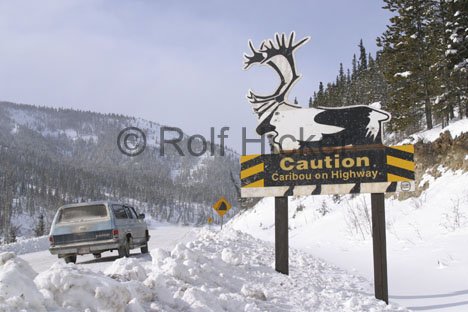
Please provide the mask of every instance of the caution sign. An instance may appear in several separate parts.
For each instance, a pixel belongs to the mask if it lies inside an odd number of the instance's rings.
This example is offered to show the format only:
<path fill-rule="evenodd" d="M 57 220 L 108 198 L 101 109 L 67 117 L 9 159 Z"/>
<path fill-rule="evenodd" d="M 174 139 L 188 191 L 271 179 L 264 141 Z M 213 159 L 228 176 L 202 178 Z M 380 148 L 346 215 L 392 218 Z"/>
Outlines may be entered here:
<path fill-rule="evenodd" d="M 213 207 L 218 214 L 219 216 L 223 217 L 231 208 L 232 207 L 230 203 L 226 200 L 224 196 L 223 195 L 213 206 Z"/>
<path fill-rule="evenodd" d="M 414 174 L 415 170 L 413 145 L 389 146 L 391 147 L 381 145 L 369 147 L 345 147 L 310 150 L 306 152 L 261 155 L 261 154 L 241 156 L 241 197 L 256 197 L 331 194 L 367 193 L 374 193 L 408 191 L 414 190 Z"/>

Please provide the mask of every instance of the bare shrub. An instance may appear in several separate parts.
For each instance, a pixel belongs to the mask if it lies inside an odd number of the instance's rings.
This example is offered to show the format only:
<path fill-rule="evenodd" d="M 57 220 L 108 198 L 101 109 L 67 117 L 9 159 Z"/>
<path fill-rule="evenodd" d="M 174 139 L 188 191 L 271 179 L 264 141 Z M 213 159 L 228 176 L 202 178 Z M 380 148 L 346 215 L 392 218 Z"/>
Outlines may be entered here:
<path fill-rule="evenodd" d="M 323 216 L 324 216 L 330 212 L 330 209 L 329 209 L 327 204 L 325 200 L 322 200 L 321 205 L 318 209 L 317 211 Z"/>
<path fill-rule="evenodd" d="M 372 232 L 371 213 L 369 209 L 369 206 L 365 198 L 366 197 L 361 197 L 355 202 L 357 203 L 352 206 L 348 200 L 346 200 L 347 206 L 345 217 L 345 221 L 347 226 L 347 231 L 353 236 L 357 236 L 364 240 L 370 236 Z"/>
<path fill-rule="evenodd" d="M 445 213 L 442 214 L 442 219 L 440 225 L 447 230 L 451 232 L 463 227 L 467 225 L 467 219 L 466 212 L 462 210 L 464 206 L 466 211 L 468 196 L 461 197 L 463 198 L 458 197 L 454 199 L 451 199 L 451 205 L 447 208 Z"/>

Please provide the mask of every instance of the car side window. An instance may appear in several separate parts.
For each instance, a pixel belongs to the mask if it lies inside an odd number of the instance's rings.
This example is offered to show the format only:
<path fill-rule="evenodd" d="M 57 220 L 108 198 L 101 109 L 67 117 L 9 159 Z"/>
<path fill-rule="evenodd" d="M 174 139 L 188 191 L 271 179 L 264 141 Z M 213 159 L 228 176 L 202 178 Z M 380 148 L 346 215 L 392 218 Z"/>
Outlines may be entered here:
<path fill-rule="evenodd" d="M 134 214 L 133 215 L 131 210 L 130 207 L 126 206 L 123 207 L 125 207 L 125 211 L 126 211 L 128 216 L 129 216 L 130 219 L 136 219 L 136 216 Z"/>
<path fill-rule="evenodd" d="M 138 219 L 138 215 L 133 207 L 130 207 L 130 209 L 132 213 L 135 217 L 137 219 Z"/>
<path fill-rule="evenodd" d="M 128 217 L 128 216 L 123 205 L 119 205 L 115 204 L 116 205 L 112 205 L 112 209 L 116 218 L 119 219 L 127 219 Z"/>

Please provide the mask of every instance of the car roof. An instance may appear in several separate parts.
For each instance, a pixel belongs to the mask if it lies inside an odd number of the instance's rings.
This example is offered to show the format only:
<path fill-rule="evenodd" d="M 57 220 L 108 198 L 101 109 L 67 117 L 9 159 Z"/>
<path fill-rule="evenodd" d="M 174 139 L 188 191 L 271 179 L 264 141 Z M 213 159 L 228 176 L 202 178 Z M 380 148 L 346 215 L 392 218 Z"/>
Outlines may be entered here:
<path fill-rule="evenodd" d="M 100 201 L 94 201 L 77 203 L 69 204 L 61 206 L 59 209 L 65 209 L 69 208 L 85 206 L 98 205 L 106 205 L 108 206 L 114 204 L 118 204 L 122 205 L 127 203 L 107 200 L 102 200 Z"/>

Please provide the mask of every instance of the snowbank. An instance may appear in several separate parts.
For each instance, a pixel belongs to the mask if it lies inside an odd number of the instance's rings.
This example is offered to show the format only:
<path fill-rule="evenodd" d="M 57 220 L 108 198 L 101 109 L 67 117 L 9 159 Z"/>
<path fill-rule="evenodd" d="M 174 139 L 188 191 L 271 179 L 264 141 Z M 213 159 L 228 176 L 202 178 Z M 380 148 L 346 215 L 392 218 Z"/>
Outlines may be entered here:
<path fill-rule="evenodd" d="M 0 311 L 18 311 L 22 310 L 31 311 L 47 311 L 42 294 L 39 291 L 34 285 L 33 281 L 37 274 L 32 269 L 27 262 L 19 258 L 17 258 L 15 254 L 10 252 L 0 253 Z"/>
<path fill-rule="evenodd" d="M 463 247 L 468 240 L 468 172 L 448 170 L 440 165 L 437 170 L 440 176 L 436 178 L 427 172 L 421 179 L 419 187 L 428 184 L 419 197 L 400 200 L 387 196 L 386 203 L 387 237 L 389 284 L 390 301 L 419 310 L 425 307 L 440 310 L 444 304 L 445 311 L 464 311 L 468 309 L 467 277 L 468 249 Z M 313 196 L 289 199 L 289 209 L 290 245 L 325 260 L 330 263 L 373 281 L 372 244 L 370 214 L 370 194 L 363 194 L 355 196 Z M 226 228 L 235 229 L 270 242 L 274 241 L 274 198 L 264 198 L 254 208 L 239 215 L 227 224 Z M 461 308 L 460 302 L 465 303 Z"/>
<path fill-rule="evenodd" d="M 122 281 L 131 281 L 129 280 L 144 281 L 146 278 L 146 271 L 142 265 L 141 262 L 136 259 L 130 258 L 122 258 L 114 261 L 104 272 L 107 275 L 117 280 Z"/>
<path fill-rule="evenodd" d="M 387 305 L 373 298 L 371 285 L 364 279 L 350 274 L 300 251 L 291 250 L 290 276 L 279 274 L 273 269 L 274 249 L 272 245 L 242 233 L 228 229 L 221 232 L 201 228 L 195 240 L 186 244 L 179 244 L 170 252 L 159 249 L 151 250 L 152 261 L 132 257 L 115 260 L 104 272 L 93 272 L 81 265 L 68 264 L 58 261 L 47 270 L 37 275 L 27 264 L 12 253 L 0 253 L 0 310 L 13 311 L 21 309 L 39 311 L 174 311 L 361 311 L 405 311 L 394 305 Z"/>
<path fill-rule="evenodd" d="M 464 132 L 468 132 L 468 118 L 463 118 L 448 125 L 447 127 L 443 128 L 440 124 L 436 126 L 430 130 L 424 130 L 411 135 L 406 139 L 400 142 L 399 144 L 413 144 L 420 140 L 424 142 L 432 142 L 439 138 L 440 134 L 446 131 L 450 132 L 452 137 L 454 138 Z"/>
<path fill-rule="evenodd" d="M 31 238 L 26 239 L 13 243 L 4 245 L 0 245 L 0 252 L 12 252 L 18 255 L 39 251 L 47 250 L 49 248 L 50 244 L 47 236 L 41 236 L 43 237 Z"/>
<path fill-rule="evenodd" d="M 229 230 L 214 232 L 205 229 L 200 232 L 198 239 L 185 245 L 178 244 L 170 254 L 160 250 L 153 250 L 153 266 L 149 277 L 143 283 L 156 292 L 156 298 L 151 307 L 171 311 L 187 310 L 192 311 L 361 311 L 371 310 L 380 311 L 403 310 L 394 306 L 387 306 L 372 297 L 370 286 L 366 280 L 346 273 L 308 255 L 297 251 L 291 251 L 291 276 L 285 276 L 274 271 L 272 267 L 274 260 L 274 249 L 272 245 L 236 231 Z"/>
<path fill-rule="evenodd" d="M 56 262 L 50 269 L 39 274 L 34 281 L 36 286 L 44 296 L 48 302 L 52 302 L 64 310 L 71 309 L 71 310 L 82 311 L 89 309 L 92 311 L 124 311 L 126 306 L 132 298 L 129 290 L 121 283 L 100 273 L 96 273 L 77 265 L 60 262 Z"/>

